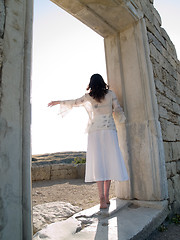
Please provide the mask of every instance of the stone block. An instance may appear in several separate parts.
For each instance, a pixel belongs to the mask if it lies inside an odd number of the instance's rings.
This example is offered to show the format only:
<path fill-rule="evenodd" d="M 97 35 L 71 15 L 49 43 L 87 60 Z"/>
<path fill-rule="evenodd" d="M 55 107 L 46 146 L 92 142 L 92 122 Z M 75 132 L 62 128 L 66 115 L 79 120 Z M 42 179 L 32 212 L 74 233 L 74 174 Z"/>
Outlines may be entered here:
<path fill-rule="evenodd" d="M 169 89 L 170 88 L 173 92 L 177 94 L 178 92 L 177 88 L 177 84 L 176 77 L 175 78 L 166 71 L 166 87 L 167 85 Z"/>
<path fill-rule="evenodd" d="M 165 85 L 157 78 L 156 77 L 155 82 L 156 87 L 161 93 L 165 93 Z"/>
<path fill-rule="evenodd" d="M 172 210 L 174 214 L 180 214 L 180 201 L 174 201 L 172 205 Z"/>
<path fill-rule="evenodd" d="M 52 164 L 51 171 L 53 171 L 57 170 L 62 169 L 63 165 L 64 164 Z"/>
<path fill-rule="evenodd" d="M 180 203 L 180 175 L 178 174 L 176 174 L 172 179 L 174 187 L 175 200 Z"/>
<path fill-rule="evenodd" d="M 171 162 L 171 176 L 175 176 L 177 172 L 176 167 L 176 162 Z"/>
<path fill-rule="evenodd" d="M 77 172 L 77 177 L 83 179 L 85 178 L 85 166 L 87 165 L 83 164 L 79 164 L 76 166 Z"/>
<path fill-rule="evenodd" d="M 140 1 L 141 6 L 144 14 L 151 23 L 153 23 L 154 14 L 153 16 L 153 14 L 150 10 L 152 7 L 149 2 L 145 1 Z"/>
<path fill-rule="evenodd" d="M 177 162 L 168 162 L 167 164 L 166 162 L 166 166 L 167 178 L 169 179 L 171 177 L 175 176 L 177 174 L 176 163 Z"/>
<path fill-rule="evenodd" d="M 32 172 L 32 181 L 39 181 L 46 180 L 50 180 L 50 172 L 51 166 L 49 165 L 42 165 L 40 166 L 32 166 L 31 170 Z"/>
<path fill-rule="evenodd" d="M 46 203 L 39 205 L 34 206 L 33 209 L 33 232 L 34 234 L 38 231 L 45 227 L 51 223 L 53 223 L 61 221 L 66 219 L 70 217 L 76 213 L 82 210 L 80 207 L 71 205 L 70 203 L 60 202 L 49 202 L 51 203 Z"/>
<path fill-rule="evenodd" d="M 169 201 L 171 204 L 174 200 L 174 191 L 173 184 L 171 179 L 168 179 L 167 183 L 168 181 L 168 189 Z"/>
<path fill-rule="evenodd" d="M 154 46 L 160 51 L 162 51 L 162 44 L 158 41 L 159 40 L 155 38 L 155 37 L 151 32 L 147 31 L 148 39 L 149 43 L 153 43 Z"/>
<path fill-rule="evenodd" d="M 180 142 L 172 142 L 172 156 L 173 160 L 179 160 L 180 158 Z"/>
<path fill-rule="evenodd" d="M 174 59 L 169 53 L 168 55 L 168 51 L 166 51 L 168 62 L 172 65 L 176 72 L 177 65 L 178 63 L 177 64 L 177 59 Z"/>
<path fill-rule="evenodd" d="M 178 115 L 173 113 L 169 111 L 168 114 L 168 120 L 174 124 L 177 125 L 179 125 L 179 119 Z"/>
<path fill-rule="evenodd" d="M 166 39 L 166 44 L 168 53 L 175 59 L 177 59 L 177 53 L 174 45 L 171 41 L 170 39 L 170 41 Z"/>
<path fill-rule="evenodd" d="M 171 163 L 169 162 L 167 163 L 166 164 L 166 170 L 167 178 L 168 180 L 171 176 Z"/>
<path fill-rule="evenodd" d="M 163 88 L 165 89 L 163 89 L 165 93 L 166 96 L 171 100 L 175 102 L 176 102 L 177 95 L 176 97 L 176 95 L 173 91 L 166 87 Z"/>
<path fill-rule="evenodd" d="M 166 141 L 176 141 L 177 138 L 176 127 L 174 124 L 164 119 L 160 118 L 160 120 L 162 131 L 163 140 Z"/>
<path fill-rule="evenodd" d="M 171 103 L 173 104 L 173 110 L 174 112 L 179 114 L 180 112 L 180 105 L 175 102 Z M 176 102 L 176 99 L 175 100 Z"/>
<path fill-rule="evenodd" d="M 180 174 L 180 160 L 178 160 L 176 164 L 177 168 L 177 174 Z"/>
<path fill-rule="evenodd" d="M 152 11 L 155 18 L 156 20 L 157 18 L 158 25 L 156 23 L 155 26 L 160 26 L 162 25 L 162 22 L 161 17 L 159 13 L 156 9 L 157 8 L 152 7 L 151 10 Z M 153 0 L 152 3 L 153 5 Z M 151 1 L 150 0 L 150 2 L 151 2 Z M 155 22 L 154 21 L 154 23 L 155 23 Z"/>
<path fill-rule="evenodd" d="M 158 92 L 157 93 L 157 100 L 159 105 L 170 111 L 172 111 L 173 106 L 171 100 L 170 100 L 165 96 Z"/>
<path fill-rule="evenodd" d="M 158 79 L 159 79 L 164 83 L 165 82 L 163 76 L 163 70 L 161 66 L 156 62 L 154 58 L 151 57 L 151 61 L 153 65 L 153 72 L 155 80 Z"/>
<path fill-rule="evenodd" d="M 170 162 L 172 159 L 172 143 L 170 142 L 163 142 L 164 146 L 165 160 L 166 162 Z"/>
<path fill-rule="evenodd" d="M 165 40 L 162 36 L 161 34 L 154 26 L 150 21 L 147 20 L 149 19 L 145 19 L 147 30 L 153 34 L 156 38 L 156 40 L 157 38 L 159 42 L 160 41 L 164 48 L 166 48 L 166 44 Z"/>
<path fill-rule="evenodd" d="M 167 110 L 163 107 L 159 105 L 158 104 L 159 114 L 161 118 L 164 118 L 168 120 L 169 118 Z"/>
<path fill-rule="evenodd" d="M 77 172 L 76 167 L 72 164 L 55 164 L 57 165 L 52 165 L 51 174 L 51 178 L 52 180 L 59 179 L 73 179 L 77 178 Z"/>
<path fill-rule="evenodd" d="M 162 36 L 165 40 L 167 50 L 169 54 L 170 55 L 175 59 L 177 60 L 177 55 L 175 47 L 166 31 L 164 28 L 161 28 L 161 34 Z"/>
<path fill-rule="evenodd" d="M 153 58 L 155 58 L 158 63 L 160 63 L 160 56 L 157 49 L 154 45 L 155 44 L 150 43 L 149 47 L 150 45 L 150 53 Z"/>
<path fill-rule="evenodd" d="M 180 141 L 180 125 L 175 125 L 175 137 L 177 141 Z"/>
<path fill-rule="evenodd" d="M 69 170 L 68 171 L 68 178 L 70 179 L 74 179 L 78 178 L 77 173 L 77 171 L 75 167 Z"/>

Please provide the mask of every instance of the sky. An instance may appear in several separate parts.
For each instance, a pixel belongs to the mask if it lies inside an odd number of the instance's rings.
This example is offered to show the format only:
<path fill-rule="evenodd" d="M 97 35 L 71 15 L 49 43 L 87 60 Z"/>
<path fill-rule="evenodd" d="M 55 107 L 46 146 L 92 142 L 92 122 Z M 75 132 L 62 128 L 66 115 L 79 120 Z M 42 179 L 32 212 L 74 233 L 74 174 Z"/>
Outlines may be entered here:
<path fill-rule="evenodd" d="M 58 106 L 48 109 L 47 104 L 52 100 L 61 100 L 72 99 L 80 97 L 84 94 L 91 75 L 95 73 L 100 73 L 106 81 L 106 70 L 104 48 L 103 38 L 85 25 L 57 6 L 49 0 L 34 0 L 34 16 L 33 33 L 32 90 L 31 103 L 32 101 L 32 124 L 31 128 L 32 138 L 32 154 L 38 154 L 69 151 L 86 151 L 87 143 L 87 135 L 85 131 L 88 118 L 86 111 L 82 108 L 75 108 L 71 111 L 63 118 L 58 113 Z M 176 47 L 177 53 L 180 60 L 180 32 L 177 27 L 180 22 L 179 9 L 180 11 L 180 0 L 158 0 L 153 3 L 161 15 L 162 21 L 162 27 L 164 27 Z"/>

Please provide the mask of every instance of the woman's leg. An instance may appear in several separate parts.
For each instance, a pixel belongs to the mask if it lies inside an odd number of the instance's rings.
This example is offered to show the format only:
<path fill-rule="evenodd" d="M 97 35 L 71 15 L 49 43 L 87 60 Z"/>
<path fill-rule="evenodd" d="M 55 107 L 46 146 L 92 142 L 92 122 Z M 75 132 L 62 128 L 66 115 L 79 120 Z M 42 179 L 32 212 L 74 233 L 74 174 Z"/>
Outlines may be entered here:
<path fill-rule="evenodd" d="M 104 192 L 104 181 L 97 181 L 98 190 L 99 194 L 100 202 L 100 208 L 104 209 L 108 207 L 107 206 L 105 199 Z"/>
<path fill-rule="evenodd" d="M 109 198 L 109 192 L 110 188 L 111 180 L 108 180 L 104 181 L 104 194 L 106 203 L 109 204 L 110 203 Z"/>

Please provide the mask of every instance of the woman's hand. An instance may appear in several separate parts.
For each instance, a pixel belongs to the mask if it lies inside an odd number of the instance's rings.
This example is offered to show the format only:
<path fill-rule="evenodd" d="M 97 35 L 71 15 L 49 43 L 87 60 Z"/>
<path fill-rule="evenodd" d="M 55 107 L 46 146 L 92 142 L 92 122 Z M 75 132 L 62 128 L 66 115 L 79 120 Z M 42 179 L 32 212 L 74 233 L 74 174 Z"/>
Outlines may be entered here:
<path fill-rule="evenodd" d="M 59 102 L 61 101 L 50 101 L 52 102 L 48 103 L 48 107 L 50 107 L 54 106 L 61 103 Z"/>

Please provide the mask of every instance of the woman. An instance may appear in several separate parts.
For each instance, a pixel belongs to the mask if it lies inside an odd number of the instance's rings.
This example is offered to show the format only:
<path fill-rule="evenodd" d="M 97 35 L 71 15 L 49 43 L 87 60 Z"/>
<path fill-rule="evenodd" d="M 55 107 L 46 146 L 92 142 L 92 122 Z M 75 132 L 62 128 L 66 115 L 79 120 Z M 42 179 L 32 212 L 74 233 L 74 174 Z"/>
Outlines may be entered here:
<path fill-rule="evenodd" d="M 104 81 L 101 75 L 95 74 L 90 77 L 90 82 L 87 89 L 90 92 L 79 98 L 74 100 L 58 101 L 52 101 L 47 105 L 51 107 L 55 105 L 60 104 L 60 112 L 62 115 L 69 109 L 76 106 L 84 106 L 89 114 L 88 135 L 88 143 L 86 157 L 86 167 L 85 182 L 92 182 L 96 181 L 97 183 L 100 201 L 100 208 L 103 209 L 107 208 L 109 203 L 109 192 L 111 180 L 124 181 L 128 180 L 128 176 L 121 153 L 119 147 L 115 123 L 114 122 L 113 115 L 115 114 L 119 116 L 119 121 L 124 123 L 125 119 L 123 111 L 119 104 L 115 94 L 113 91 L 110 91 L 108 85 Z"/>

